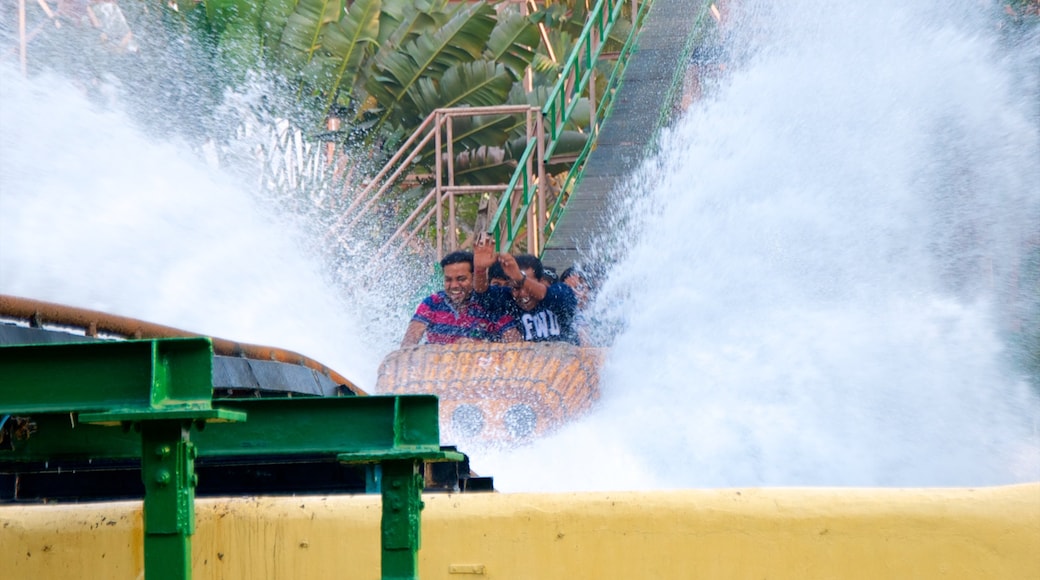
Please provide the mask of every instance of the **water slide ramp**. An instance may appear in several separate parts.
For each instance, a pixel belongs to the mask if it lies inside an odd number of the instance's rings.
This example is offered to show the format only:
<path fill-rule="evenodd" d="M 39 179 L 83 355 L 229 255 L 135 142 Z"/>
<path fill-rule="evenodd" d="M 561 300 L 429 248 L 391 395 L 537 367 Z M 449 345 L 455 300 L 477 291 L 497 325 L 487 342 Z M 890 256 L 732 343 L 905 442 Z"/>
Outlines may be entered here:
<path fill-rule="evenodd" d="M 561 271 L 579 260 L 581 252 L 608 221 L 609 212 L 614 203 L 611 197 L 616 185 L 642 161 L 652 149 L 657 132 L 675 112 L 684 76 L 696 42 L 714 22 L 708 5 L 687 0 L 655 0 L 645 19 L 634 51 L 614 100 L 611 112 L 601 128 L 595 149 L 590 155 L 582 176 L 542 254 L 542 262 Z"/>

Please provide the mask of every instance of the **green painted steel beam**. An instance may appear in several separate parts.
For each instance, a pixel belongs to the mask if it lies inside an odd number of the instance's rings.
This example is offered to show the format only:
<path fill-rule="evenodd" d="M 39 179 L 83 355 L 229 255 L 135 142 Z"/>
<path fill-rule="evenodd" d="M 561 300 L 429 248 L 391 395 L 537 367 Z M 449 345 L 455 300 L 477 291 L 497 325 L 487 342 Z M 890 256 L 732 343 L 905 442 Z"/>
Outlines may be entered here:
<path fill-rule="evenodd" d="M 438 401 L 434 395 L 408 395 L 329 398 L 282 398 L 217 400 L 224 410 L 244 413 L 249 419 L 243 423 L 206 423 L 203 429 L 191 435 L 201 457 L 253 457 L 299 454 L 324 454 L 341 455 L 342 462 L 367 463 L 411 457 L 429 460 L 461 460 L 461 454 L 443 456 L 439 446 Z M 0 469 L 18 463 L 52 460 L 131 459 L 141 457 L 140 438 L 135 432 L 81 422 L 79 413 L 48 413 L 31 415 L 35 433 L 26 440 L 13 440 L 13 449 L 0 452 Z M 6 413 L 4 401 L 0 398 L 0 410 Z"/>
<path fill-rule="evenodd" d="M 175 339 L 5 346 L 0 349 L 0 411 L 10 414 L 27 414 L 51 411 L 65 412 L 118 411 L 198 410 L 211 408 L 213 351 L 211 342 L 205 338 Z"/>
<path fill-rule="evenodd" d="M 192 577 L 191 562 L 191 536 L 195 533 L 194 495 L 197 479 L 194 470 L 195 448 L 190 439 L 191 421 L 175 420 L 149 420 L 139 423 L 142 460 L 142 478 L 145 488 L 143 516 L 144 522 L 144 566 L 146 580 L 188 580 Z"/>
<path fill-rule="evenodd" d="M 212 346 L 208 339 L 161 339 L 144 341 L 6 346 L 0 348 L 0 415 L 19 416 L 19 424 L 31 426 L 10 441 L 10 449 L 0 450 L 0 471 L 16 472 L 41 461 L 140 458 L 144 485 L 145 571 L 147 580 L 187 580 L 191 578 L 191 537 L 195 530 L 194 491 L 198 482 L 193 465 L 197 457 L 249 457 L 333 454 L 343 463 L 377 463 L 382 497 L 382 574 L 385 579 L 417 579 L 423 481 L 418 469 L 423 461 L 462 460 L 462 454 L 440 450 L 438 402 L 432 394 L 374 397 L 223 400 L 219 409 L 212 406 Z"/>
<path fill-rule="evenodd" d="M 419 471 L 420 462 L 403 460 L 383 462 L 381 538 L 381 567 L 383 580 L 413 580 L 418 578 L 418 554 L 421 544 L 421 521 L 423 478 Z"/>
<path fill-rule="evenodd" d="M 0 414 L 27 416 L 30 425 L 38 416 L 59 413 L 67 415 L 73 428 L 78 414 L 81 430 L 89 428 L 120 432 L 116 429 L 93 426 L 87 424 L 134 426 L 141 435 L 134 435 L 142 462 L 145 573 L 146 580 L 191 580 L 191 537 L 194 532 L 195 449 L 189 437 L 192 426 L 203 427 L 206 420 L 244 420 L 244 412 L 214 409 L 211 404 L 213 349 L 210 339 L 201 338 L 132 341 L 8 346 L 0 348 Z M 41 443 L 42 456 L 49 459 L 69 445 L 77 445 L 78 433 L 43 430 L 36 424 L 25 439 L 12 438 L 12 446 L 23 440 Z M 17 456 L 14 452 L 0 454 L 0 462 L 9 463 Z M 106 457 L 105 450 L 91 457 Z"/>

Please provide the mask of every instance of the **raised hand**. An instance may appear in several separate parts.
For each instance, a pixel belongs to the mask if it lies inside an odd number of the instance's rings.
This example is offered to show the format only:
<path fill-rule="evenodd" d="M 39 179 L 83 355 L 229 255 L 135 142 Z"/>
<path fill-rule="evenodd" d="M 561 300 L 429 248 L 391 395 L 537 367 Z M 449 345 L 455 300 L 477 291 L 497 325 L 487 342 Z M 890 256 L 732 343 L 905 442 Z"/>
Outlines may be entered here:
<path fill-rule="evenodd" d="M 515 259 L 511 254 L 503 252 L 498 255 L 498 261 L 501 265 L 506 275 L 514 282 L 520 280 L 522 277 L 522 273 Z"/>
<path fill-rule="evenodd" d="M 494 251 L 494 241 L 486 236 L 484 239 L 478 239 L 474 245 L 474 272 L 485 271 L 495 263 L 496 259 L 496 255 Z"/>

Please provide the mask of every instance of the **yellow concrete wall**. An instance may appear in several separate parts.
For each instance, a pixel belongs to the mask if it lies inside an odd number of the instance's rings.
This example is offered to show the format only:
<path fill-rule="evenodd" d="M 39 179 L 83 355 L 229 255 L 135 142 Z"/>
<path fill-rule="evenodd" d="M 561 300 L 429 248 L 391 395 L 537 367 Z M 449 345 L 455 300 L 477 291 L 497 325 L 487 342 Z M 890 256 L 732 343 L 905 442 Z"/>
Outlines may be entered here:
<path fill-rule="evenodd" d="M 420 570 L 422 579 L 740 579 L 932 579 L 997 580 L 1040 579 L 1040 483 L 1014 486 L 970 489 L 745 489 L 607 493 L 426 495 Z M 330 497 L 207 499 L 197 501 L 198 530 L 192 541 L 195 579 L 375 579 L 379 577 L 379 503 L 374 496 Z M 54 506 L 0 506 L 0 579 L 138 578 L 142 570 L 142 522 L 139 502 Z"/>

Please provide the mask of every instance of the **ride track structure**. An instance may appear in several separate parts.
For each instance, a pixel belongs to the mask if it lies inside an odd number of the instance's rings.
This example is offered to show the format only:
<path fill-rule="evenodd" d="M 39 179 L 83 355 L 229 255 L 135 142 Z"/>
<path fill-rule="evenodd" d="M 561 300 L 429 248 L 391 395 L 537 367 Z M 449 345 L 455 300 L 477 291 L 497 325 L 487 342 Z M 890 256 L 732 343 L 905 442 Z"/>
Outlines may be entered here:
<path fill-rule="evenodd" d="M 97 461 L 140 458 L 144 488 L 144 567 L 146 580 L 184 580 L 192 577 L 191 538 L 195 530 L 194 500 L 197 481 L 195 458 L 332 455 L 341 463 L 380 465 L 382 502 L 381 559 L 382 578 L 417 578 L 423 462 L 461 461 L 461 454 L 440 449 L 436 397 L 422 395 L 246 399 L 213 401 L 213 345 L 208 338 L 175 338 L 167 339 L 0 346 L 0 415 L 3 419 L 0 471 L 15 474 L 55 460 Z"/>

